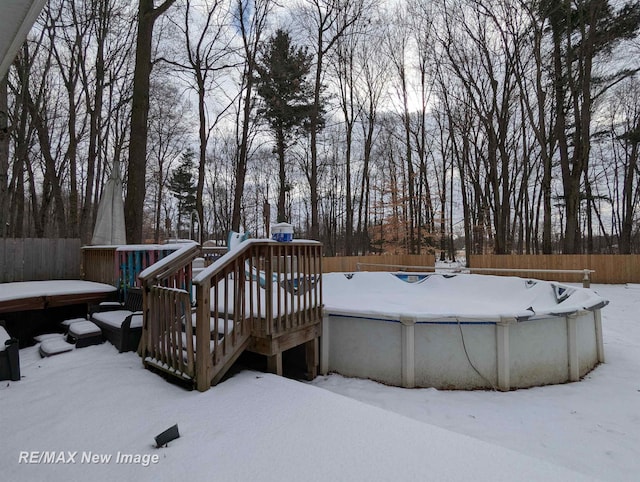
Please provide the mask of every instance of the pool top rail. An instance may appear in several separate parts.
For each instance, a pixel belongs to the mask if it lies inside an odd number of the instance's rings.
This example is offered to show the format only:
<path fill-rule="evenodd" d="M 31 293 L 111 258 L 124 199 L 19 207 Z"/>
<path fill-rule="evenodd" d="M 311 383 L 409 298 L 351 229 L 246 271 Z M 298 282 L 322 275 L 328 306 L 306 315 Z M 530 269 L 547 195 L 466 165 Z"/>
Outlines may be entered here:
<path fill-rule="evenodd" d="M 361 267 L 369 266 L 374 267 L 394 269 L 401 271 L 420 271 L 429 272 L 444 271 L 456 273 L 504 273 L 509 274 L 522 273 L 573 274 L 581 276 L 582 286 L 589 289 L 591 282 L 591 275 L 596 270 L 586 269 L 541 269 L 519 268 L 478 268 L 462 267 L 432 266 L 421 266 L 401 265 L 387 264 L 365 263 L 356 263 L 357 271 L 362 271 Z"/>

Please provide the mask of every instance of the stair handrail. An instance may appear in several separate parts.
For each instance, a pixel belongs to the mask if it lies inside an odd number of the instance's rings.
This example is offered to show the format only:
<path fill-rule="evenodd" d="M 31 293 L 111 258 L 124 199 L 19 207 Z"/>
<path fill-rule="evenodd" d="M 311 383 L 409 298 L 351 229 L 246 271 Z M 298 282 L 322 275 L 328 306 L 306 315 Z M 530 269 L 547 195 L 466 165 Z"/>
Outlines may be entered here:
<path fill-rule="evenodd" d="M 141 271 L 138 277 L 142 285 L 147 287 L 151 284 L 167 277 L 179 269 L 190 263 L 195 258 L 199 255 L 200 251 L 199 244 L 195 243 L 187 243 L 182 247 L 174 252 Z"/>
<path fill-rule="evenodd" d="M 196 242 L 186 244 L 182 247 L 148 267 L 139 273 L 138 278 L 142 287 L 143 309 L 143 333 L 138 350 L 138 354 L 144 358 L 149 347 L 149 329 L 151 331 L 149 311 L 151 304 L 149 299 L 153 286 L 165 285 L 169 288 L 177 288 L 186 292 L 188 297 L 191 299 L 191 262 L 200 254 L 200 247 Z M 183 271 L 179 278 L 183 280 L 185 286 L 177 286 L 177 281 L 174 276 Z M 189 353 L 188 356 L 191 360 L 194 353 Z"/>
<path fill-rule="evenodd" d="M 195 349 L 197 354 L 204 353 L 211 354 L 210 337 L 210 325 L 208 321 L 212 315 L 216 318 L 216 327 L 220 320 L 218 310 L 227 306 L 229 286 L 223 282 L 224 300 L 214 299 L 212 304 L 212 280 L 220 278 L 220 282 L 228 276 L 224 273 L 235 271 L 233 266 L 241 259 L 249 256 L 251 251 L 256 247 L 271 242 L 268 240 L 249 239 L 242 242 L 235 248 L 222 256 L 195 276 L 192 281 L 196 291 L 196 344 Z M 211 385 L 217 371 L 216 363 L 222 365 L 233 358 L 239 349 L 239 345 L 247 344 L 250 334 L 250 328 L 244 318 L 244 304 L 240 305 L 240 300 L 244 299 L 245 284 L 243 280 L 236 279 L 233 287 L 234 291 L 234 305 L 232 322 L 235 330 L 231 333 L 227 333 L 228 321 L 224 320 L 223 346 L 217 345 L 213 347 L 214 353 L 208 357 L 196 356 L 196 388 L 201 391 L 207 390 Z M 244 278 L 244 261 L 242 261 L 243 267 L 237 274 L 237 278 Z M 238 333 L 238 324 L 242 332 Z"/>
<path fill-rule="evenodd" d="M 143 335 L 139 350 L 145 364 L 191 380 L 201 392 L 217 383 L 241 353 L 253 343 L 268 343 L 276 337 L 296 333 L 308 336 L 321 311 L 321 242 L 300 240 L 289 243 L 282 243 L 266 239 L 250 239 L 243 242 L 192 278 L 191 262 L 200 253 L 198 244 L 188 244 L 142 271 L 138 276 L 142 288 L 144 318 Z M 195 305 L 189 305 L 188 298 L 192 292 L 195 287 Z M 184 311 L 186 305 L 195 311 L 195 319 Z M 193 330 L 196 342 L 191 343 Z M 161 295 L 166 295 L 163 302 L 159 301 Z"/>
<path fill-rule="evenodd" d="M 202 270 L 198 275 L 193 278 L 193 283 L 196 285 L 202 284 L 205 280 L 210 278 L 233 262 L 239 257 L 254 246 L 268 245 L 277 246 L 283 244 L 274 240 L 268 239 L 260 239 L 252 238 L 241 242 L 235 249 L 226 253 L 207 267 Z M 301 244 L 320 245 L 321 243 L 317 241 L 305 240 L 295 240 L 296 243 Z"/>
<path fill-rule="evenodd" d="M 291 243 L 281 243 L 268 239 L 247 239 L 203 270 L 193 278 L 196 294 L 196 353 L 203 353 L 210 349 L 209 340 L 209 318 L 213 311 L 213 317 L 217 316 L 217 310 L 222 305 L 226 306 L 230 289 L 227 282 L 230 273 L 234 273 L 233 298 L 233 326 L 241 329 L 241 333 L 233 332 L 230 337 L 228 351 L 215 346 L 218 353 L 206 360 L 201 356 L 196 356 L 196 387 L 201 391 L 208 389 L 217 373 L 213 364 L 223 364 L 232 358 L 238 348 L 249 341 L 248 337 L 256 327 L 268 335 L 274 330 L 273 315 L 274 303 L 278 312 L 280 305 L 280 290 L 274 295 L 274 282 L 268 282 L 274 275 L 280 273 L 279 269 L 274 270 L 272 264 L 274 254 L 293 246 L 321 246 L 321 242 L 306 240 L 297 240 Z M 265 284 L 261 287 L 256 283 L 245 283 L 245 280 L 255 280 L 256 261 L 264 263 Z M 261 299 L 265 302 L 264 311 L 260 312 Z M 222 301 L 218 299 L 212 300 L 212 290 Z M 260 315 L 255 319 L 256 309 Z M 223 289 L 217 285 L 222 281 Z M 223 342 L 227 343 L 226 335 Z M 296 297 L 301 298 L 301 293 Z"/>

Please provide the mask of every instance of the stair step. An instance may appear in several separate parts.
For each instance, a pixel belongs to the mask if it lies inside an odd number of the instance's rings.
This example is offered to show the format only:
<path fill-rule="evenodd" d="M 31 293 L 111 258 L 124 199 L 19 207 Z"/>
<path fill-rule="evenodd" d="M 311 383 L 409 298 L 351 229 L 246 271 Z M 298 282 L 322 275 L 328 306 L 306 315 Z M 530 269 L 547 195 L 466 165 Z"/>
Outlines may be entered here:
<path fill-rule="evenodd" d="M 218 345 L 221 344 L 224 339 L 224 336 L 219 335 L 217 339 L 218 340 L 210 340 L 209 342 L 210 352 L 212 352 L 217 342 Z M 181 338 L 183 350 L 185 350 L 187 345 L 187 337 L 186 333 L 182 332 L 181 334 Z M 196 337 L 195 333 L 192 337 L 193 347 L 195 353 L 196 350 Z"/>
<path fill-rule="evenodd" d="M 217 333 L 223 335 L 228 334 L 232 332 L 234 328 L 234 319 L 226 319 L 217 317 L 218 322 Z M 209 321 L 210 325 L 210 332 L 213 333 L 216 329 L 215 322 L 217 318 L 212 316 Z M 192 313 L 192 327 L 195 328 L 196 326 L 196 313 Z M 226 330 L 224 329 L 226 325 Z"/>
<path fill-rule="evenodd" d="M 147 357 L 144 359 L 144 363 L 146 366 L 150 366 L 163 371 L 180 379 L 184 381 L 189 381 L 193 378 L 187 374 L 176 369 L 161 361 L 151 357 Z"/>

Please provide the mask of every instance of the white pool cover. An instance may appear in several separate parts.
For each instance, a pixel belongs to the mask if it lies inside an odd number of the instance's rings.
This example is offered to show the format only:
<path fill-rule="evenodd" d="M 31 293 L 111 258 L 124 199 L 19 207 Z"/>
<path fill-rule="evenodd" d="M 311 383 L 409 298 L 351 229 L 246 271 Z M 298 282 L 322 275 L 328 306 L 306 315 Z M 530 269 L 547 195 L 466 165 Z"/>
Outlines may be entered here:
<path fill-rule="evenodd" d="M 394 385 L 462 389 L 494 388 L 503 390 L 578 380 L 604 359 L 600 311 L 608 302 L 592 290 L 551 282 L 510 277 L 460 274 L 456 275 L 358 272 L 325 274 L 323 280 L 325 314 L 321 363 L 323 372 L 337 372 L 347 376 L 369 378 Z"/>

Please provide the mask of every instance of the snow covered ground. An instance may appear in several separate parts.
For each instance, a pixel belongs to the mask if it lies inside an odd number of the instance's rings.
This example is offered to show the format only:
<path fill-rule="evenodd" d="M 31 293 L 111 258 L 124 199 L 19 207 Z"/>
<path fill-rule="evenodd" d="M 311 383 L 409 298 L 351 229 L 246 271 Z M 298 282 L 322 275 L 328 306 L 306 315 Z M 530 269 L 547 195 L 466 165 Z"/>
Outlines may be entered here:
<path fill-rule="evenodd" d="M 534 456 L 604 480 L 640 480 L 640 286 L 596 285 L 591 288 L 611 303 L 602 310 L 605 353 L 605 364 L 598 367 L 580 382 L 503 393 L 483 391 L 464 392 L 427 389 L 409 390 L 381 385 L 370 381 L 348 379 L 335 375 L 317 378 L 314 385 L 414 419 Z"/>
<path fill-rule="evenodd" d="M 21 350 L 21 382 L 0 381 L 0 480 L 178 480 L 368 480 L 589 480 L 637 480 L 640 466 L 640 288 L 598 285 L 593 288 L 611 303 L 602 310 L 606 362 L 578 383 L 501 393 L 487 391 L 454 392 L 425 389 L 402 389 L 333 375 L 319 378 L 309 384 L 245 370 L 205 393 L 188 392 L 143 369 L 139 358 L 133 353 L 118 354 L 114 347 L 104 344 L 41 360 L 35 347 Z M 177 422 L 181 437 L 160 450 L 154 447 L 154 436 Z"/>

